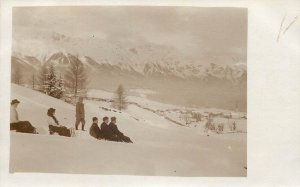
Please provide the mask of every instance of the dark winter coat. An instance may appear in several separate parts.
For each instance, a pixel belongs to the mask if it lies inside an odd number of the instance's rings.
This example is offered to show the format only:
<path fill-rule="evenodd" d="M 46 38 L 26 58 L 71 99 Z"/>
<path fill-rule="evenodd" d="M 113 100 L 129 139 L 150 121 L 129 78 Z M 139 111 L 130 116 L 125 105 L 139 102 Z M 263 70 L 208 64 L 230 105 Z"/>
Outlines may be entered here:
<path fill-rule="evenodd" d="M 104 138 L 104 139 L 114 141 L 120 141 L 120 140 L 114 133 L 107 124 L 103 122 L 101 125 L 101 132 Z"/>
<path fill-rule="evenodd" d="M 84 119 L 85 117 L 84 104 L 79 102 L 77 102 L 76 107 L 76 119 Z"/>
<path fill-rule="evenodd" d="M 122 135 L 123 137 L 123 133 L 119 131 L 119 130 L 116 124 L 115 124 L 111 122 L 109 125 L 109 127 L 114 134 L 116 134 L 116 135 L 121 137 Z"/>
<path fill-rule="evenodd" d="M 103 138 L 102 135 L 101 131 L 98 125 L 99 124 L 93 123 L 91 127 L 90 128 L 89 132 L 91 136 L 97 139 L 99 139 Z"/>
<path fill-rule="evenodd" d="M 118 140 L 124 142 L 129 143 L 133 143 L 131 139 L 123 134 L 124 133 L 120 132 L 116 124 L 112 123 L 111 124 L 110 122 L 109 127 L 114 134 L 117 135 Z"/>
<path fill-rule="evenodd" d="M 71 129 L 66 128 L 68 127 L 63 126 L 59 126 L 49 125 L 48 128 L 49 126 L 49 131 L 52 136 L 53 133 L 57 133 L 61 136 L 71 137 Z"/>

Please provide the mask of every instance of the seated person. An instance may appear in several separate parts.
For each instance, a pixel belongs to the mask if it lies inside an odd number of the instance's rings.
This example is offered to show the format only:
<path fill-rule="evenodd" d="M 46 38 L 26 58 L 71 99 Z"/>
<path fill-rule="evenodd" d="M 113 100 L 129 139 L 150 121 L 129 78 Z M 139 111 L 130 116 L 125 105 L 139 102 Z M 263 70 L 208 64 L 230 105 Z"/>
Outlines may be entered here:
<path fill-rule="evenodd" d="M 111 121 L 109 125 L 109 127 L 114 134 L 118 136 L 117 137 L 123 141 L 124 142 L 129 143 L 133 143 L 130 138 L 126 136 L 121 132 L 119 130 L 116 124 L 116 117 L 111 117 Z"/>
<path fill-rule="evenodd" d="M 98 125 L 98 119 L 97 117 L 93 117 L 93 123 L 90 128 L 89 132 L 91 136 L 97 139 L 102 139 L 103 137 L 100 129 Z"/>
<path fill-rule="evenodd" d="M 55 133 L 57 133 L 61 136 L 65 136 L 69 137 L 74 136 L 74 129 L 72 128 L 68 129 L 67 127 L 60 125 L 58 121 L 54 115 L 55 115 L 55 109 L 53 108 L 49 108 L 47 113 L 48 117 L 47 121 L 48 123 L 49 128 L 49 132 L 51 135 Z"/>
<path fill-rule="evenodd" d="M 38 134 L 35 127 L 33 127 L 29 121 L 20 121 L 18 117 L 18 113 L 16 109 L 17 109 L 18 105 L 21 102 L 16 99 L 15 99 L 11 101 L 10 118 L 10 130 L 16 130 L 16 132 L 29 133 Z"/>
<path fill-rule="evenodd" d="M 105 140 L 114 141 L 119 141 L 117 142 L 123 141 L 119 138 L 118 137 L 118 136 L 113 133 L 113 130 L 112 132 L 108 125 L 109 119 L 108 117 L 104 117 L 103 119 L 103 123 L 101 125 L 101 132 L 103 136 L 103 137 Z"/>

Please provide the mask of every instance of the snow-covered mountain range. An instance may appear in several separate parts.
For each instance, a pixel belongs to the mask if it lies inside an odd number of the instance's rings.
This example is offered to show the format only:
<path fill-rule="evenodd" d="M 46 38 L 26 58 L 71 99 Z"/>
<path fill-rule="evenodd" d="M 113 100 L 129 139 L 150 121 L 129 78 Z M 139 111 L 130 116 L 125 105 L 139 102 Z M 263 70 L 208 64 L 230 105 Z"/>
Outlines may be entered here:
<path fill-rule="evenodd" d="M 87 86 L 89 88 L 104 89 L 112 91 L 121 83 L 128 88 L 142 88 L 154 90 L 161 94 L 159 100 L 178 104 L 189 105 L 209 106 L 233 109 L 238 103 L 244 111 L 246 110 L 247 90 L 247 69 L 245 61 L 237 57 L 228 58 L 221 55 L 216 54 L 207 61 L 207 57 L 196 59 L 182 53 L 174 47 L 161 45 L 142 40 L 136 41 L 119 41 L 109 38 L 104 39 L 98 36 L 91 35 L 84 38 L 72 37 L 56 33 L 49 33 L 48 35 L 37 33 L 30 33 L 30 39 L 25 39 L 16 35 L 13 40 L 12 67 L 12 74 L 17 64 L 21 69 L 24 76 L 23 82 L 31 84 L 33 74 L 36 74 L 43 63 L 54 63 L 58 72 L 63 75 L 70 62 L 71 55 L 76 56 L 82 61 L 86 68 L 89 79 Z M 220 64 L 220 59 L 224 62 Z"/>
<path fill-rule="evenodd" d="M 37 34 L 29 40 L 22 40 L 14 41 L 12 59 L 13 64 L 20 64 L 27 69 L 38 69 L 41 64 L 45 62 L 52 62 L 59 66 L 65 66 L 69 64 L 69 55 L 77 56 L 91 71 L 96 72 L 104 69 L 108 71 L 123 72 L 149 77 L 154 76 L 166 76 L 175 77 L 183 79 L 205 79 L 211 77 L 229 80 L 235 82 L 246 78 L 247 73 L 246 64 L 235 59 L 224 59 L 224 65 L 218 65 L 214 63 L 203 63 L 200 58 L 196 60 L 188 57 L 176 49 L 169 46 L 163 46 L 143 41 L 136 42 L 130 41 L 118 41 L 101 39 L 94 36 L 84 38 L 70 37 L 57 33 L 49 33 L 48 35 L 42 34 Z M 235 62 L 228 65 L 227 61 Z"/>
<path fill-rule="evenodd" d="M 185 64 L 170 60 L 162 59 L 162 61 L 147 62 L 143 64 L 133 63 L 122 63 L 121 61 L 116 63 L 110 63 L 110 60 L 106 59 L 101 60 L 100 62 L 88 56 L 79 56 L 78 58 L 83 62 L 87 69 L 96 73 L 101 70 L 120 73 L 127 73 L 134 74 L 140 76 L 153 77 L 174 77 L 182 79 L 199 79 L 203 80 L 212 79 L 220 79 L 232 81 L 233 83 L 236 82 L 245 81 L 247 77 L 247 72 L 245 64 L 236 64 L 229 66 L 219 66 L 212 63 L 206 66 L 189 63 Z M 45 55 L 41 60 L 39 57 L 24 55 L 19 53 L 12 56 L 12 61 L 13 67 L 18 64 L 19 65 L 28 72 L 33 72 L 39 69 L 44 62 L 48 63 L 51 62 L 60 67 L 64 67 L 69 65 L 70 61 L 70 56 L 74 54 L 61 52 L 57 52 L 50 55 Z"/>

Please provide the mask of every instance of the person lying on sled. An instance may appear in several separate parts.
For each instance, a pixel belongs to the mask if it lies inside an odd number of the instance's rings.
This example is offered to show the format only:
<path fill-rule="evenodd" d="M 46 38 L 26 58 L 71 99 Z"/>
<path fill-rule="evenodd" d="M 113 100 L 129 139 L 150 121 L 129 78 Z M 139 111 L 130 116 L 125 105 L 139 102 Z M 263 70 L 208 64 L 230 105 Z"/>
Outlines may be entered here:
<path fill-rule="evenodd" d="M 27 133 L 38 134 L 35 127 L 28 121 L 20 121 L 18 115 L 17 108 L 20 102 L 16 99 L 15 99 L 11 101 L 10 116 L 10 130 L 15 130 L 16 132 Z"/>
<path fill-rule="evenodd" d="M 47 113 L 48 117 L 47 121 L 48 123 L 49 131 L 50 135 L 57 133 L 61 136 L 65 136 L 69 137 L 74 136 L 74 129 L 72 128 L 68 129 L 67 127 L 60 125 L 58 121 L 55 116 L 55 109 L 53 108 L 49 108 Z"/>

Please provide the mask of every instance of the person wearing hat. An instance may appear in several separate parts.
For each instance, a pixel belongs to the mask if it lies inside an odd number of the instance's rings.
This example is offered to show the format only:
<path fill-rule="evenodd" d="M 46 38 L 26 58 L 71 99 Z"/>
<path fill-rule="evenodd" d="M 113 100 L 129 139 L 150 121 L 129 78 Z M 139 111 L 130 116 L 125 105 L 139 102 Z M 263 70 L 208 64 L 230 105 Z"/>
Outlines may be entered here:
<path fill-rule="evenodd" d="M 109 127 L 114 134 L 120 139 L 124 142 L 129 143 L 133 143 L 130 138 L 126 136 L 121 132 L 119 130 L 116 124 L 116 117 L 111 117 L 111 122 L 109 123 Z"/>
<path fill-rule="evenodd" d="M 103 136 L 104 139 L 107 140 L 112 141 L 116 141 L 121 142 L 122 140 L 115 134 L 114 133 L 109 127 L 108 125 L 109 119 L 108 117 L 104 117 L 103 119 L 103 123 L 101 125 L 101 132 Z"/>
<path fill-rule="evenodd" d="M 68 129 L 68 128 L 64 126 L 59 124 L 59 122 L 55 116 L 55 109 L 53 108 L 49 108 L 47 112 L 48 117 L 47 121 L 48 123 L 49 131 L 50 135 L 57 133 L 61 136 L 65 136 L 69 137 L 74 136 L 74 129 L 72 128 Z"/>
<path fill-rule="evenodd" d="M 92 120 L 93 120 L 93 124 L 91 125 L 90 130 L 89 132 L 91 136 L 97 139 L 102 139 L 103 137 L 100 129 L 98 125 L 98 119 L 97 117 L 93 117 Z"/>
<path fill-rule="evenodd" d="M 16 132 L 29 133 L 37 134 L 36 128 L 32 126 L 30 122 L 28 121 L 20 121 L 18 115 L 17 108 L 20 102 L 20 101 L 16 100 L 18 99 L 14 99 L 11 101 L 10 116 L 10 130 L 15 130 Z"/>
<path fill-rule="evenodd" d="M 82 126 L 82 130 L 85 131 L 84 129 L 85 121 L 85 112 L 84 108 L 83 99 L 82 97 L 79 97 L 79 100 L 76 105 L 76 113 L 75 117 L 76 115 L 75 129 L 78 130 L 79 123 L 81 122 Z"/>

